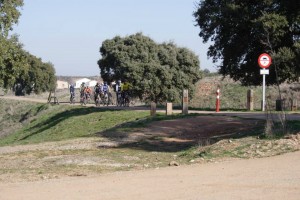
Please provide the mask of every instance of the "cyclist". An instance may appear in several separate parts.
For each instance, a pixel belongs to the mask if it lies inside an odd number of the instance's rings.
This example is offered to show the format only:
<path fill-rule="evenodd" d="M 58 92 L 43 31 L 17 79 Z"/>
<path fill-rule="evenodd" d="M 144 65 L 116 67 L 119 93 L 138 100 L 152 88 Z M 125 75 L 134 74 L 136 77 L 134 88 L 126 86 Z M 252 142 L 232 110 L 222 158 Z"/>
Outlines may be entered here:
<path fill-rule="evenodd" d="M 83 83 L 80 85 L 80 97 L 82 98 L 84 94 L 85 86 L 85 82 L 81 82 Z"/>
<path fill-rule="evenodd" d="M 122 85 L 121 80 L 118 80 L 115 86 L 115 90 L 116 94 L 117 102 L 118 105 L 122 105 L 121 104 L 122 98 L 121 100 L 122 96 L 122 90 L 121 92 Z"/>
<path fill-rule="evenodd" d="M 121 92 L 121 84 L 122 86 L 121 80 L 118 80 L 115 86 L 115 91 L 117 94 Z"/>
<path fill-rule="evenodd" d="M 75 88 L 74 84 L 71 84 L 70 87 L 70 102 L 74 101 L 72 100 L 75 99 Z"/>
<path fill-rule="evenodd" d="M 107 83 L 108 82 L 104 82 L 103 86 L 102 84 L 101 86 L 101 90 L 102 88 L 101 93 L 101 98 L 102 102 L 105 106 L 105 103 L 108 107 L 110 99 L 109 86 Z"/>
<path fill-rule="evenodd" d="M 99 83 L 97 81 L 97 83 L 94 88 L 94 100 L 96 101 L 98 95 L 100 95 L 101 91 L 101 87 Z"/>
<path fill-rule="evenodd" d="M 86 86 L 84 90 L 84 94 L 85 94 L 87 99 L 91 96 L 92 90 L 88 87 L 90 86 Z"/>
<path fill-rule="evenodd" d="M 121 86 L 121 91 L 124 92 L 129 92 L 132 87 L 133 86 L 129 83 L 127 79 L 125 79 L 123 84 Z"/>
<path fill-rule="evenodd" d="M 127 81 L 129 80 L 125 79 L 123 84 L 121 85 L 122 97 L 124 102 L 127 100 L 129 104 L 129 100 L 130 90 L 132 87 L 132 85 Z"/>
<path fill-rule="evenodd" d="M 104 82 L 104 84 L 102 88 L 102 89 L 104 93 L 104 94 L 108 94 L 109 92 L 109 87 L 107 83 L 108 82 Z"/>

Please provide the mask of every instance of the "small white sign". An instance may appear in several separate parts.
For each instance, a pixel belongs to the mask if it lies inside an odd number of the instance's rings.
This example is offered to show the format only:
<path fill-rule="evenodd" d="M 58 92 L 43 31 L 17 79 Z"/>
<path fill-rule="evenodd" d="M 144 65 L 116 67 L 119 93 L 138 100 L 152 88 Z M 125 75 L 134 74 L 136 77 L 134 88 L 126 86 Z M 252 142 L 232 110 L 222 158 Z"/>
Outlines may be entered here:
<path fill-rule="evenodd" d="M 261 69 L 260 72 L 261 75 L 269 75 L 269 69 Z"/>

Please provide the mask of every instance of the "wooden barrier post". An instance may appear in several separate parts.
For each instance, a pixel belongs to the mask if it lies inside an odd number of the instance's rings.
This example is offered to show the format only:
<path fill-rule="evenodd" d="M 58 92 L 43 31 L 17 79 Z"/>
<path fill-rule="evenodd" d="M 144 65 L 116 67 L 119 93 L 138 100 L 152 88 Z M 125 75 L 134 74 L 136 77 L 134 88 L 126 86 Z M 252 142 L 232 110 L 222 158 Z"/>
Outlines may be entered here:
<path fill-rule="evenodd" d="M 216 96 L 217 94 L 216 99 L 216 112 L 219 112 L 220 110 L 220 89 L 218 88 L 217 87 Z"/>
<path fill-rule="evenodd" d="M 172 103 L 166 103 L 166 115 L 172 115 L 173 109 Z"/>
<path fill-rule="evenodd" d="M 184 89 L 183 92 L 182 107 L 182 114 L 188 114 L 188 90 Z"/>
<path fill-rule="evenodd" d="M 254 102 L 253 95 L 254 97 L 253 92 L 253 91 L 251 88 L 249 91 L 248 89 L 247 96 L 247 110 L 249 111 L 253 111 L 254 109 Z"/>
<path fill-rule="evenodd" d="M 291 101 L 291 111 L 297 111 L 297 99 L 295 98 L 294 97 Z"/>

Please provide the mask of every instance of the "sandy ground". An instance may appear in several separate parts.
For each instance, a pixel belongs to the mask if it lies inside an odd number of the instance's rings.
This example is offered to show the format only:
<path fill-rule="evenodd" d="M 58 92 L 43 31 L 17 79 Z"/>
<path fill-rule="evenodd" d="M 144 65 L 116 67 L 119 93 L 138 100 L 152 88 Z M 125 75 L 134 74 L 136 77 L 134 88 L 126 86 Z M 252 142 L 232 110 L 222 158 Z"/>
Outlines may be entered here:
<path fill-rule="evenodd" d="M 258 159 L 242 160 L 234 160 L 218 163 L 197 164 L 189 166 L 170 167 L 159 169 L 140 171 L 121 172 L 103 175 L 96 177 L 76 177 L 54 180 L 40 181 L 40 182 L 0 184 L 0 199 L 6 200 L 21 199 L 39 200 L 43 199 L 52 200 L 62 199 L 66 200 L 87 199 L 91 200 L 108 199 L 136 200 L 145 199 L 192 199 L 204 199 L 208 200 L 213 199 L 233 200 L 238 199 L 265 199 L 280 200 L 284 199 L 293 200 L 298 200 L 300 196 L 300 151 L 272 157 Z"/>
<path fill-rule="evenodd" d="M 233 200 L 242 199 L 262 199 L 283 200 L 281 199 L 293 200 L 300 199 L 300 151 L 273 157 L 243 160 L 234 159 L 229 161 L 216 163 L 196 164 L 189 166 L 170 167 L 140 171 L 119 172 L 91 177 L 89 176 L 66 177 L 58 179 L 50 179 L 33 182 L 0 183 L 0 200 L 21 200 L 62 199 L 66 200 L 87 199 L 89 200 L 116 199 L 124 200 L 147 199 L 155 200 L 160 199 L 182 199 L 186 200 L 211 199 Z M 178 133 L 171 128 L 183 129 L 177 122 L 176 126 L 172 125 L 160 124 L 162 128 L 167 127 L 170 132 Z M 189 125 L 185 130 L 193 133 L 193 126 L 187 122 L 182 124 Z M 179 131 L 177 137 L 186 140 L 193 140 L 193 138 L 187 137 L 182 138 Z M 228 122 L 240 128 L 243 127 L 239 124 L 238 126 L 234 120 Z M 153 129 L 160 132 L 155 126 Z M 212 125 L 217 126 L 213 123 L 209 123 Z"/>

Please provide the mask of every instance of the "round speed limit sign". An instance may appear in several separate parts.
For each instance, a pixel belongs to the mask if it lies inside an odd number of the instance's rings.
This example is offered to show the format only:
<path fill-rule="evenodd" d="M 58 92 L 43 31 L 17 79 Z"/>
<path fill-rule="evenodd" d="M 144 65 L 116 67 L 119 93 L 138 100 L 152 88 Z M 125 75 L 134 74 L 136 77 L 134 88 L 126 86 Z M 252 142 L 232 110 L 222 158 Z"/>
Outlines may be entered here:
<path fill-rule="evenodd" d="M 258 59 L 258 63 L 261 68 L 267 68 L 271 65 L 272 61 L 271 56 L 268 54 L 264 53 L 260 55 Z"/>

